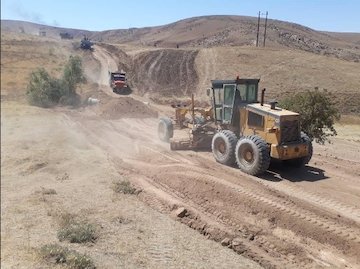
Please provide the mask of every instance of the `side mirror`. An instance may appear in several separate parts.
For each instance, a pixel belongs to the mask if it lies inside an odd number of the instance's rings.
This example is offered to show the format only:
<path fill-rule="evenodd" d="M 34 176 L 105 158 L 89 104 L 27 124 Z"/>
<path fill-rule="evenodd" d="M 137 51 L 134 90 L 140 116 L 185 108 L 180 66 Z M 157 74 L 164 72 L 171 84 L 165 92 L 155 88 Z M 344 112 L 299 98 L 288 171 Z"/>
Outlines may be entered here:
<path fill-rule="evenodd" d="M 207 96 L 210 96 L 211 94 L 211 89 L 209 88 L 207 88 L 206 91 Z"/>

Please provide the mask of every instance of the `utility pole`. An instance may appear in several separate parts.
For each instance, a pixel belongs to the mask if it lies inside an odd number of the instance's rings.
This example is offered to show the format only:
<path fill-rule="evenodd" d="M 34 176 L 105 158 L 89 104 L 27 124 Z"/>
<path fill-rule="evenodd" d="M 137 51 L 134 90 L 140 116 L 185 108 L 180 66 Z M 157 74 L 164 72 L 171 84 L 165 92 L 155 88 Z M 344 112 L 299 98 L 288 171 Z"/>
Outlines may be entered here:
<path fill-rule="evenodd" d="M 260 10 L 258 13 L 258 17 L 257 32 L 256 43 L 256 47 L 258 47 L 259 35 L 260 20 Z"/>
<path fill-rule="evenodd" d="M 268 11 L 266 11 L 265 26 L 264 34 L 263 47 L 265 47 L 266 33 L 267 27 L 267 23 Z"/>

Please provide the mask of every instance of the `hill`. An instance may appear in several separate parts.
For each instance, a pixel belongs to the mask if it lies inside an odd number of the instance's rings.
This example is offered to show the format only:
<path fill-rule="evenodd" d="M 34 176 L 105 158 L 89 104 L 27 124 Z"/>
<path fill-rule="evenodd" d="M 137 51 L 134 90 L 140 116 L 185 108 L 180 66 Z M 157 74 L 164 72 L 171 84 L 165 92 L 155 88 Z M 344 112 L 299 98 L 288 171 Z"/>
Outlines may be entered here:
<path fill-rule="evenodd" d="M 66 32 L 77 38 L 87 35 L 94 40 L 109 43 L 115 43 L 173 48 L 178 46 L 183 47 L 196 47 L 201 48 L 206 47 L 229 46 L 254 46 L 256 40 L 257 18 L 244 16 L 231 16 L 220 15 L 216 16 L 207 16 L 197 17 L 181 20 L 167 25 L 152 27 L 122 29 L 102 31 L 89 31 L 74 29 L 69 29 L 47 26 L 26 22 L 2 20 L 1 27 L 2 31 L 12 31 L 29 33 L 38 35 L 40 31 L 46 31 L 47 36 L 58 38 L 60 33 Z M 353 33 L 349 34 L 324 32 L 318 31 L 293 23 L 283 21 L 268 19 L 266 46 L 274 48 L 282 47 L 299 49 L 323 55 L 332 55 L 339 58 L 358 62 L 360 59 L 360 51 L 359 47 L 360 37 L 360 33 Z M 261 46 L 263 42 L 264 21 L 262 19 L 260 31 L 260 42 Z"/>
<path fill-rule="evenodd" d="M 233 78 L 237 76 L 261 78 L 261 87 L 267 88 L 266 97 L 270 99 L 280 99 L 295 92 L 309 90 L 316 88 L 325 89 L 334 95 L 343 114 L 360 114 L 360 84 L 358 56 L 358 33 L 323 33 L 295 24 L 270 20 L 268 46 L 264 48 L 251 45 L 254 40 L 253 26 L 257 24 L 255 18 L 235 16 L 212 16 L 193 18 L 163 26 L 138 29 L 116 30 L 98 32 L 42 26 L 31 23 L 10 21 L 2 21 L 2 34 L 1 47 L 2 97 L 17 98 L 24 95 L 29 73 L 39 66 L 44 66 L 55 75 L 69 54 L 79 54 L 83 59 L 89 81 L 98 82 L 100 63 L 91 53 L 86 53 L 76 48 L 83 33 L 95 40 L 103 40 L 97 42 L 97 49 L 102 49 L 105 55 L 115 61 L 118 68 L 126 70 L 132 87 L 137 94 L 144 95 L 157 102 L 167 103 L 175 98 L 186 98 L 192 93 L 196 93 L 196 99 L 207 100 L 205 89 L 209 87 L 211 79 Z M 290 42 L 284 43 L 274 31 L 290 32 L 294 35 L 308 36 L 319 44 L 328 44 L 318 51 L 296 45 Z M 68 32 L 74 35 L 74 40 L 60 40 L 59 32 Z M 234 29 L 227 33 L 227 38 L 218 38 L 218 43 L 209 37 L 218 36 L 225 29 Z M 46 37 L 37 35 L 40 28 L 46 32 Z M 244 33 L 237 35 L 235 29 Z M 103 70 L 102 74 L 106 75 L 108 70 Z M 330 47 L 334 54 L 328 53 Z M 180 48 L 176 49 L 176 44 L 180 44 Z"/>

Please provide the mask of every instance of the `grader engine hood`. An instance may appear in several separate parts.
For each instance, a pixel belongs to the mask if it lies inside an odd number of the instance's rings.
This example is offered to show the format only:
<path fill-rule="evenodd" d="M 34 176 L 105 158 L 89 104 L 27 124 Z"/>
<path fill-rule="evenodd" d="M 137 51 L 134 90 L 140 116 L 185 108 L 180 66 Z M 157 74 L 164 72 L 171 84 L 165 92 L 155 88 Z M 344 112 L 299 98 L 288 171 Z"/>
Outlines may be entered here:
<path fill-rule="evenodd" d="M 292 117 L 296 118 L 299 117 L 299 114 L 288 110 L 277 107 L 274 108 L 276 109 L 271 109 L 271 106 L 268 104 L 264 104 L 262 107 L 260 103 L 256 103 L 254 104 L 248 104 L 247 106 L 248 110 L 262 115 L 265 116 L 267 115 L 272 116 L 280 120 L 280 118 L 289 118 L 287 117 L 294 118 Z"/>
<path fill-rule="evenodd" d="M 256 103 L 247 105 L 247 110 L 251 112 L 255 113 L 264 117 L 265 121 L 265 129 L 268 130 L 275 128 L 279 131 L 278 144 L 284 144 L 298 142 L 300 139 L 300 117 L 298 113 L 294 112 L 284 109 L 276 107 L 272 108 L 269 104 L 265 104 L 262 106 Z"/>

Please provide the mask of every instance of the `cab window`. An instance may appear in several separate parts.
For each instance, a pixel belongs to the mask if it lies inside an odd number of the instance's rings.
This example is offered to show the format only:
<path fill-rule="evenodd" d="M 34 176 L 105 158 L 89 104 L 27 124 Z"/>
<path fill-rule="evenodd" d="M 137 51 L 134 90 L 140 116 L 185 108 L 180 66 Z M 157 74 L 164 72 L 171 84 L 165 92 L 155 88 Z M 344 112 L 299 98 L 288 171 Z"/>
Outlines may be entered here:
<path fill-rule="evenodd" d="M 250 84 L 249 86 L 248 84 L 248 96 L 247 101 L 249 102 L 253 102 L 257 101 L 257 94 L 255 85 Z"/>
<path fill-rule="evenodd" d="M 246 101 L 247 97 L 246 99 L 246 85 L 244 84 L 240 84 L 236 86 L 238 87 L 237 88 L 240 94 L 240 96 L 241 100 Z"/>
<path fill-rule="evenodd" d="M 232 107 L 234 100 L 234 94 L 235 88 L 234 90 L 234 85 L 225 85 L 224 88 L 224 105 L 231 105 Z"/>
<path fill-rule="evenodd" d="M 218 105 L 223 104 L 223 94 L 222 89 L 218 88 L 215 88 L 214 91 L 214 96 L 215 104 Z"/>

